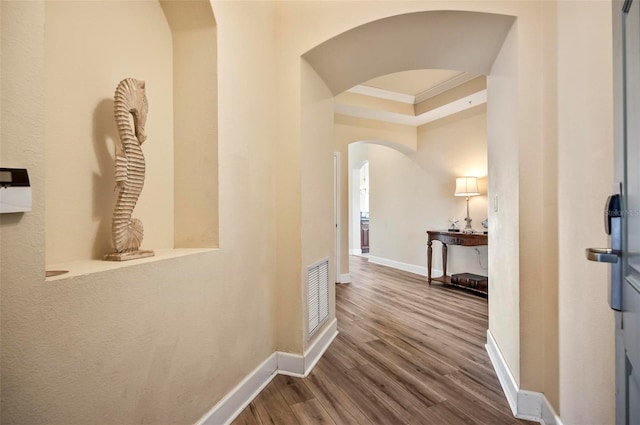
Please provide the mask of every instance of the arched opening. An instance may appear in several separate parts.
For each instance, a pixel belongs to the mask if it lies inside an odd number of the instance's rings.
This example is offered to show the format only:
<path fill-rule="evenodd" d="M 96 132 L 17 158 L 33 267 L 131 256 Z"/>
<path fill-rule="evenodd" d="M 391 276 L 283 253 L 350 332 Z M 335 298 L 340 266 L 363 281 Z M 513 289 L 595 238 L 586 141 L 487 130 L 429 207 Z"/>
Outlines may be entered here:
<path fill-rule="evenodd" d="M 373 145 L 383 146 L 403 154 L 410 154 L 413 150 L 398 142 L 380 139 L 373 139 L 369 140 L 358 140 L 348 144 L 348 194 L 348 237 L 349 255 L 369 254 L 370 245 L 370 192 L 371 188 L 370 181 L 370 164 L 368 154 L 368 146 Z"/>
<path fill-rule="evenodd" d="M 503 15 L 469 12 L 438 11 L 407 14 L 383 19 L 352 29 L 329 40 L 306 53 L 304 57 L 326 84 L 328 88 L 334 95 L 372 78 L 391 73 L 421 68 L 446 69 L 456 69 L 475 74 L 488 74 L 507 34 L 513 23 L 513 17 Z M 348 232 L 342 231 L 342 274 L 349 272 L 345 270 Z M 343 140 L 337 140 L 335 150 L 342 150 Z M 451 36 L 453 27 L 456 27 L 455 36 Z M 342 213 L 344 222 L 347 214 Z M 414 110 L 416 115 L 422 111 Z M 403 48 L 397 49 L 400 44 Z"/>
<path fill-rule="evenodd" d="M 349 141 L 336 136 L 333 147 L 326 141 L 339 119 L 334 119 L 333 98 L 340 93 L 371 78 L 391 73 L 416 69 L 453 69 L 487 76 L 488 199 L 499 198 L 500 211 L 492 209 L 487 214 L 490 228 L 488 262 L 482 266 L 492 269 L 493 278 L 489 297 L 501 302 L 490 302 L 490 317 L 508 317 L 509 320 L 490 321 L 490 330 L 506 342 L 503 351 L 514 374 L 519 375 L 519 336 L 520 332 L 519 285 L 520 276 L 519 223 L 521 219 L 519 175 L 518 122 L 516 113 L 518 104 L 517 67 L 517 27 L 512 16 L 470 12 L 447 11 L 413 13 L 381 19 L 347 31 L 304 53 L 301 68 L 302 92 L 302 264 L 311 263 L 322 253 L 333 253 L 334 240 L 308 237 L 319 227 L 333 225 L 329 213 L 326 220 L 321 220 L 322 198 L 317 188 L 332 182 L 322 177 L 330 162 L 319 162 L 318 158 L 329 158 L 333 150 L 345 155 Z M 348 229 L 341 229 L 341 274 L 347 273 L 344 257 L 348 251 Z M 343 182 L 341 222 L 348 223 L 348 190 Z M 348 181 L 347 166 L 342 167 L 342 181 Z M 307 218 L 311 210 L 316 214 L 312 224 Z M 304 195 L 312 191 L 317 196 L 313 198 Z M 313 162 L 305 163 L 306 156 L 314 158 Z M 416 229 L 417 234 L 427 229 Z M 478 223 L 486 217 L 476 218 Z"/>
<path fill-rule="evenodd" d="M 367 159 L 359 160 L 354 160 L 353 143 L 349 150 L 349 204 L 348 208 L 349 212 L 349 255 L 356 255 L 369 254 L 369 217 L 370 213 L 369 202 L 370 189 L 369 178 L 369 163 Z"/>
<path fill-rule="evenodd" d="M 366 223 L 370 243 L 369 262 L 388 266 L 427 277 L 426 230 L 443 230 L 451 227 L 450 220 L 458 221 L 459 230 L 463 227 L 466 212 L 464 199 L 454 196 L 456 177 L 471 175 L 478 177 L 481 194 L 470 199 L 470 211 L 474 232 L 481 233 L 485 230 L 480 223 L 487 218 L 487 168 L 486 105 L 482 104 L 472 108 L 414 128 L 416 140 L 416 150 L 408 149 L 404 145 L 363 141 L 350 144 L 348 148 L 349 174 L 352 182 L 356 181 L 361 163 L 369 162 L 371 187 L 370 218 Z M 481 276 L 488 276 L 487 245 L 471 248 L 452 245 L 448 249 L 447 274 L 470 273 Z M 357 183 L 349 188 L 350 210 L 349 248 L 351 254 L 360 255 L 359 247 L 357 214 L 360 188 Z M 433 259 L 432 276 L 443 275 L 442 246 L 437 242 L 433 247 Z M 356 122 L 350 127 L 355 128 Z"/>
<path fill-rule="evenodd" d="M 312 49 L 303 56 L 321 77 L 331 92 L 336 95 L 370 79 L 384 75 L 415 69 L 448 69 L 488 75 L 508 33 L 514 22 L 514 16 L 462 11 L 429 11 L 394 16 L 378 20 L 344 32 Z"/>

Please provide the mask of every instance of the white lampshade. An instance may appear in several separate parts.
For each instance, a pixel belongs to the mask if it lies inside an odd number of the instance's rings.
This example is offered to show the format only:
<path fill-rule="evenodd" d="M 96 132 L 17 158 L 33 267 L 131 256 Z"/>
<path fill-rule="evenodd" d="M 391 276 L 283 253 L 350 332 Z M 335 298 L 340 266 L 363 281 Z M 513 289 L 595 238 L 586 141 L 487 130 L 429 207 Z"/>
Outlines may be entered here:
<path fill-rule="evenodd" d="M 460 177 L 456 179 L 456 186 L 454 196 L 475 196 L 480 195 L 478 188 L 477 181 L 477 177 Z"/>

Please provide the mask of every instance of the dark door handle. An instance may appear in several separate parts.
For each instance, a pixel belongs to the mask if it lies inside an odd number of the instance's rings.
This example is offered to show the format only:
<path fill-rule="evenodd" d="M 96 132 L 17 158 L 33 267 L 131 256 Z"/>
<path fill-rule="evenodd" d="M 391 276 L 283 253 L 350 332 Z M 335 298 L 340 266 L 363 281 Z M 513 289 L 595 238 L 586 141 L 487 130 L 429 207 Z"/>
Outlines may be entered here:
<path fill-rule="evenodd" d="M 604 209 L 604 225 L 606 233 L 610 236 L 610 248 L 589 248 L 585 249 L 585 256 L 590 261 L 611 264 L 610 270 L 611 276 L 609 284 L 609 304 L 612 309 L 620 311 L 622 306 L 623 259 L 622 245 L 622 233 L 624 213 L 622 208 L 624 201 L 621 196 L 622 190 L 621 182 L 616 184 L 619 185 L 619 192 L 608 197 Z"/>
<path fill-rule="evenodd" d="M 621 251 L 616 249 L 608 248 L 588 248 L 584 250 L 588 260 L 597 262 L 612 263 L 614 264 L 617 263 L 621 255 Z"/>

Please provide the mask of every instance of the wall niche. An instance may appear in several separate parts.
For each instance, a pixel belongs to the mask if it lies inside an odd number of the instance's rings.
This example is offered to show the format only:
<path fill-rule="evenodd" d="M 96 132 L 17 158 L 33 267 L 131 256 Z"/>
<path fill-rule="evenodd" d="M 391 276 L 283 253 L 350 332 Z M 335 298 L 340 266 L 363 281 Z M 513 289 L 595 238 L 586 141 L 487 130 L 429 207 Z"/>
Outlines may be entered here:
<path fill-rule="evenodd" d="M 209 249 L 218 247 L 217 53 L 216 22 L 208 1 L 149 0 L 132 2 L 111 1 L 89 2 L 62 1 L 45 3 L 46 125 L 46 269 L 68 268 L 73 276 L 75 267 L 91 273 L 92 263 L 99 272 L 102 255 L 113 251 L 111 239 L 111 219 L 116 197 L 113 174 L 115 147 L 119 140 L 113 116 L 113 93 L 119 81 L 127 77 L 145 80 L 150 109 L 146 125 L 147 139 L 143 146 L 147 168 L 145 185 L 133 215 L 144 222 L 145 233 L 141 249 L 152 249 L 161 254 L 154 260 L 189 253 L 183 248 Z"/>

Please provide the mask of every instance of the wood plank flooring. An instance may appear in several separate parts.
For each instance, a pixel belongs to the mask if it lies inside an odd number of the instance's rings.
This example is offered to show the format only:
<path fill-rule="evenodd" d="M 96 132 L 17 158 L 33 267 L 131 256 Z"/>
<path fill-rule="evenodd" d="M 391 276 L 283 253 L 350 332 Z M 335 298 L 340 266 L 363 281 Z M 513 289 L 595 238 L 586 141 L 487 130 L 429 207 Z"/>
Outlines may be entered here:
<path fill-rule="evenodd" d="M 484 347 L 488 324 L 487 299 L 435 283 L 429 288 L 423 277 L 368 263 L 364 257 L 351 257 L 349 269 L 354 283 L 336 286 L 336 311 L 339 335 L 307 378 L 301 379 L 278 375 L 232 424 L 237 425 L 334 425 L 423 424 L 428 425 L 485 424 L 508 425 L 534 423 L 518 420 L 513 417 Z"/>

